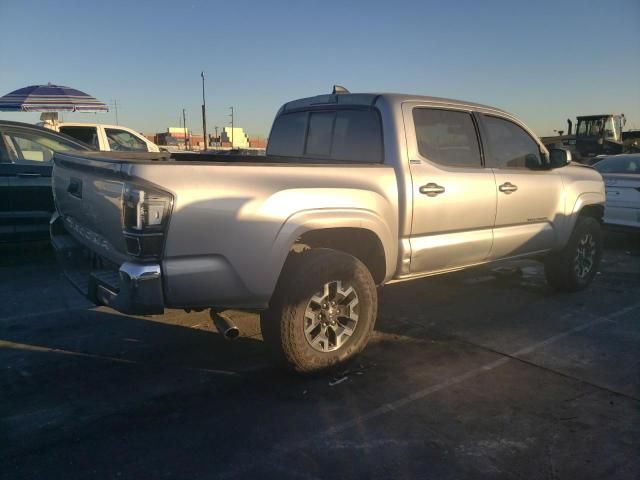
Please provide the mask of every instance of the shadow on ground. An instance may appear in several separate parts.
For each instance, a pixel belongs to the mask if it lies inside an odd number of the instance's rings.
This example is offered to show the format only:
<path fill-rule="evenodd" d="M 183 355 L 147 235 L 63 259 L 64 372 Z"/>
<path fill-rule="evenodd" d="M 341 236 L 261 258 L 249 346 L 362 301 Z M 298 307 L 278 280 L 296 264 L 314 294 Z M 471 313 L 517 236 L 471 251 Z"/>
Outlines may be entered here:
<path fill-rule="evenodd" d="M 309 378 L 292 377 L 275 366 L 260 337 L 256 316 L 233 314 L 246 336 L 230 344 L 216 333 L 206 313 L 167 312 L 162 316 L 140 317 L 120 315 L 106 308 L 60 309 L 52 299 L 53 310 L 43 310 L 37 299 L 40 280 L 33 292 L 28 289 L 39 268 L 53 283 L 62 281 L 46 252 L 24 271 L 22 261 L 10 260 L 1 271 L 14 273 L 0 280 L 5 296 L 33 300 L 33 305 L 22 305 L 20 312 L 34 311 L 28 315 L 6 315 L 0 322 L 0 456 L 7 478 L 155 478 L 161 476 L 171 478 L 462 478 L 632 478 L 640 470 L 632 452 L 637 440 L 638 372 L 640 335 L 633 310 L 617 317 L 610 316 L 637 303 L 640 286 L 640 263 L 627 239 L 613 238 L 600 274 L 589 291 L 563 296 L 547 288 L 540 265 L 521 261 L 497 269 L 485 268 L 390 286 L 383 290 L 376 334 L 363 354 L 340 371 Z"/>

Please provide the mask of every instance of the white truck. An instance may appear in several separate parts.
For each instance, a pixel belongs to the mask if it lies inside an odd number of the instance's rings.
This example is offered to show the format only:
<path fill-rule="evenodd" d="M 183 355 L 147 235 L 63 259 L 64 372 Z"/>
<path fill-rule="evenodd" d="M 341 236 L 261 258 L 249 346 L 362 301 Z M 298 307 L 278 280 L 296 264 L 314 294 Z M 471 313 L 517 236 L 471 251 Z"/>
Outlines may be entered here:
<path fill-rule="evenodd" d="M 94 123 L 76 122 L 57 122 L 55 123 L 43 123 L 42 126 L 67 135 L 81 141 L 94 148 L 101 151 L 108 151 L 155 152 L 160 152 L 159 147 L 139 133 L 129 128 L 117 125 L 111 125 Z"/>
<path fill-rule="evenodd" d="M 262 311 L 262 334 L 288 364 L 301 373 L 322 370 L 354 356 L 364 348 L 376 321 L 378 298 L 377 287 L 509 259 L 532 258 L 543 261 L 548 283 L 558 290 L 575 291 L 587 287 L 596 274 L 602 251 L 601 227 L 605 198 L 602 176 L 591 167 L 571 164 L 568 151 L 548 149 L 517 117 L 496 108 L 461 101 L 401 94 L 351 94 L 337 88 L 334 93 L 289 102 L 278 111 L 271 131 L 266 157 L 202 154 L 184 155 L 100 153 L 59 153 L 54 156 L 53 186 L 57 211 L 51 223 L 52 242 L 71 280 L 94 301 L 131 314 L 161 313 L 167 308 L 222 310 L 228 308 Z M 213 315 L 221 333 L 232 338 L 238 329 L 218 315 Z"/>

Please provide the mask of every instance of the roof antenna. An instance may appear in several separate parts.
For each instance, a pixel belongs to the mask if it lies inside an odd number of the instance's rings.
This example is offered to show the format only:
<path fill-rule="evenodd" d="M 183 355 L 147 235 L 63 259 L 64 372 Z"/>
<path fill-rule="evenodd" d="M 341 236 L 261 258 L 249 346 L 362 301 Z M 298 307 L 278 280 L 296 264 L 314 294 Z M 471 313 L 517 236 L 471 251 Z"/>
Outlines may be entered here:
<path fill-rule="evenodd" d="M 340 85 L 334 85 L 333 88 L 332 94 L 336 95 L 343 94 L 347 94 L 351 93 L 349 90 L 344 87 Z"/>

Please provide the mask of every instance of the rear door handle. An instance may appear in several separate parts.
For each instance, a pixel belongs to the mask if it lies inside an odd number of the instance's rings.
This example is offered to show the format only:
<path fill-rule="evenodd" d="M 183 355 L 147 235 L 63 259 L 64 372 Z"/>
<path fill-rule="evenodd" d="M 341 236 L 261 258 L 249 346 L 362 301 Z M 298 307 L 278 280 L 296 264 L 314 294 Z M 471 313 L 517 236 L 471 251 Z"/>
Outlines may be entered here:
<path fill-rule="evenodd" d="M 518 187 L 517 186 L 510 183 L 511 182 L 507 182 L 499 186 L 499 190 L 504 193 L 506 194 L 510 194 L 516 191 L 517 191 Z"/>
<path fill-rule="evenodd" d="M 42 175 L 38 173 L 30 173 L 24 172 L 20 172 L 16 174 L 18 175 L 16 176 L 26 178 L 32 178 L 39 177 Z"/>
<path fill-rule="evenodd" d="M 434 197 L 440 194 L 445 192 L 445 188 L 442 186 L 438 185 L 435 183 L 429 183 L 425 185 L 420 187 L 419 192 L 420 190 L 420 193 L 424 194 L 430 197 Z"/>

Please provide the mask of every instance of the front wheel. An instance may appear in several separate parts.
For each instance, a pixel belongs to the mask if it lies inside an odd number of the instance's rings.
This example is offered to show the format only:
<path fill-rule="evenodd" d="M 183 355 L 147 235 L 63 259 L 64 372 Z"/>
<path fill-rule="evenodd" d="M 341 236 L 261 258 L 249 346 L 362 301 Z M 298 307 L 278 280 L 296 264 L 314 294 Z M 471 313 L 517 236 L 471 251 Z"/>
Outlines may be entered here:
<path fill-rule="evenodd" d="M 591 217 L 579 217 L 577 223 L 568 243 L 562 251 L 552 254 L 545 259 L 545 275 L 548 283 L 553 287 L 562 291 L 578 291 L 587 287 L 596 275 L 602 254 L 603 246 L 601 228 L 599 222 Z"/>
<path fill-rule="evenodd" d="M 312 249 L 296 255 L 286 265 L 280 282 L 272 299 L 270 309 L 262 314 L 261 325 L 264 338 L 287 364 L 298 372 L 309 373 L 327 369 L 349 359 L 364 349 L 372 332 L 377 314 L 377 293 L 375 284 L 369 271 L 363 263 L 353 256 L 330 249 Z"/>

